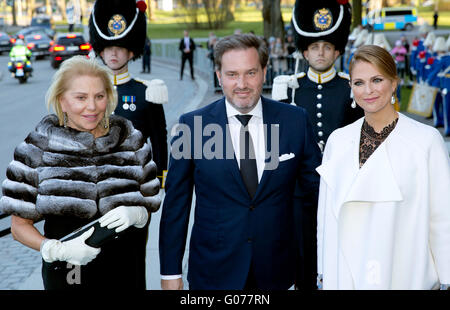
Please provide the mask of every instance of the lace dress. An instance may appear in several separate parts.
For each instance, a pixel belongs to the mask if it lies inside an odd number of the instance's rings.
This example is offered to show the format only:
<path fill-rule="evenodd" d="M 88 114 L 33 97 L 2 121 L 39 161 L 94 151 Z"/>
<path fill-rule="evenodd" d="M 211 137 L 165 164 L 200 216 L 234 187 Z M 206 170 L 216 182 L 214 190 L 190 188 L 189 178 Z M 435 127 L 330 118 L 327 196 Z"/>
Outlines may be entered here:
<path fill-rule="evenodd" d="M 398 116 L 392 123 L 383 128 L 383 129 L 379 134 L 367 123 L 365 119 L 364 120 L 361 130 L 360 146 L 359 151 L 359 164 L 361 168 L 367 160 L 375 151 L 378 147 L 389 135 L 394 129 L 398 121 Z"/>

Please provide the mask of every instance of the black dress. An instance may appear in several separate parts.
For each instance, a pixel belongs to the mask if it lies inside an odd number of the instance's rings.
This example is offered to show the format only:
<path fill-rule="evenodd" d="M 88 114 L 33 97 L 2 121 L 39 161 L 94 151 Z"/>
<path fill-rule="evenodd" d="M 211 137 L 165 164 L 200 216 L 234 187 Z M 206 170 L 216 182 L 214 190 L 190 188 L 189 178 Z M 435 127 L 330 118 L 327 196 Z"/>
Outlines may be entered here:
<path fill-rule="evenodd" d="M 99 289 L 146 290 L 146 272 L 145 265 L 148 224 L 143 229 L 137 229 L 132 227 L 124 234 L 101 247 L 101 251 L 94 260 L 84 266 L 75 266 L 66 262 L 59 262 L 47 263 L 43 260 L 42 273 L 45 290 Z M 59 239 L 76 229 L 85 225 L 101 215 L 99 214 L 95 218 L 87 220 L 73 217 L 55 216 L 46 216 L 44 226 L 44 234 L 46 238 L 53 239 Z"/>

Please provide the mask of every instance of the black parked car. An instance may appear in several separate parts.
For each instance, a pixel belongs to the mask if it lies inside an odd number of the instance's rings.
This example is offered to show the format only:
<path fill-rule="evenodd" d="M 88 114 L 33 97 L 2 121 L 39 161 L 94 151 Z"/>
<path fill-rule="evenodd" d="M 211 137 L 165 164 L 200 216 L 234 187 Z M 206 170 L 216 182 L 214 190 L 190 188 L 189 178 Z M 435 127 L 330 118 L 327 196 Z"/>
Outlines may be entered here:
<path fill-rule="evenodd" d="M 51 39 L 53 39 L 55 32 L 54 30 L 44 27 L 40 26 L 34 26 L 30 27 L 27 27 L 20 30 L 12 36 L 16 39 L 18 38 L 23 39 L 27 36 L 33 34 L 40 34 L 44 33 Z"/>
<path fill-rule="evenodd" d="M 54 44 L 50 47 L 51 59 L 51 66 L 54 68 L 58 68 L 61 63 L 65 60 L 73 56 L 78 55 L 85 55 L 87 56 L 92 48 L 90 44 L 85 40 L 82 34 L 78 33 L 70 33 L 66 34 L 61 34 L 57 35 Z"/>
<path fill-rule="evenodd" d="M 46 56 L 50 55 L 50 51 L 49 50 L 53 42 L 45 33 L 37 33 L 25 36 L 24 40 L 26 44 L 26 45 L 36 59 L 40 58 L 44 58 Z"/>
<path fill-rule="evenodd" d="M 9 52 L 12 47 L 13 43 L 12 45 L 11 37 L 8 34 L 4 32 L 0 32 L 0 54 L 2 54 L 2 52 Z"/>

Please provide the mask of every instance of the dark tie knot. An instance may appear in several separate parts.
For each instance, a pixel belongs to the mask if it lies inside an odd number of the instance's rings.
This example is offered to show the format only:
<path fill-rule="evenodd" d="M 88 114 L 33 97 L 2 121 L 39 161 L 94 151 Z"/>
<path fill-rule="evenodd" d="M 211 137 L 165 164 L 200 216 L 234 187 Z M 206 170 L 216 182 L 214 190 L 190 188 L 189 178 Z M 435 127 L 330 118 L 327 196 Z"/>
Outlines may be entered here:
<path fill-rule="evenodd" d="M 236 115 L 236 117 L 241 123 L 244 127 L 248 125 L 249 120 L 251 119 L 252 115 Z"/>

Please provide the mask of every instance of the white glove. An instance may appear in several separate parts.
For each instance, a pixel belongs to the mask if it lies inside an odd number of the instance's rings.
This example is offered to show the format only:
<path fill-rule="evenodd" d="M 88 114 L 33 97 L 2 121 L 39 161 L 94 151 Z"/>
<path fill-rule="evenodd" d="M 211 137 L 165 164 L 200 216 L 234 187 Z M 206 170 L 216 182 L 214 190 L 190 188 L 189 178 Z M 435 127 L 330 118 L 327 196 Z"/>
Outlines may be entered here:
<path fill-rule="evenodd" d="M 118 233 L 124 230 L 133 225 L 138 228 L 142 228 L 146 225 L 148 218 L 148 212 L 145 207 L 137 206 L 132 207 L 126 206 L 120 206 L 108 212 L 99 219 L 100 226 L 103 227 L 107 226 L 108 229 L 117 228 L 115 231 Z"/>
<path fill-rule="evenodd" d="M 85 265 L 91 261 L 100 253 L 100 249 L 94 248 L 86 245 L 85 240 L 89 238 L 94 231 L 94 227 L 93 227 L 78 237 L 68 241 L 62 242 L 55 239 L 47 239 L 42 242 L 40 251 L 44 261 L 50 263 L 56 261 L 65 261 L 75 265 Z"/>

